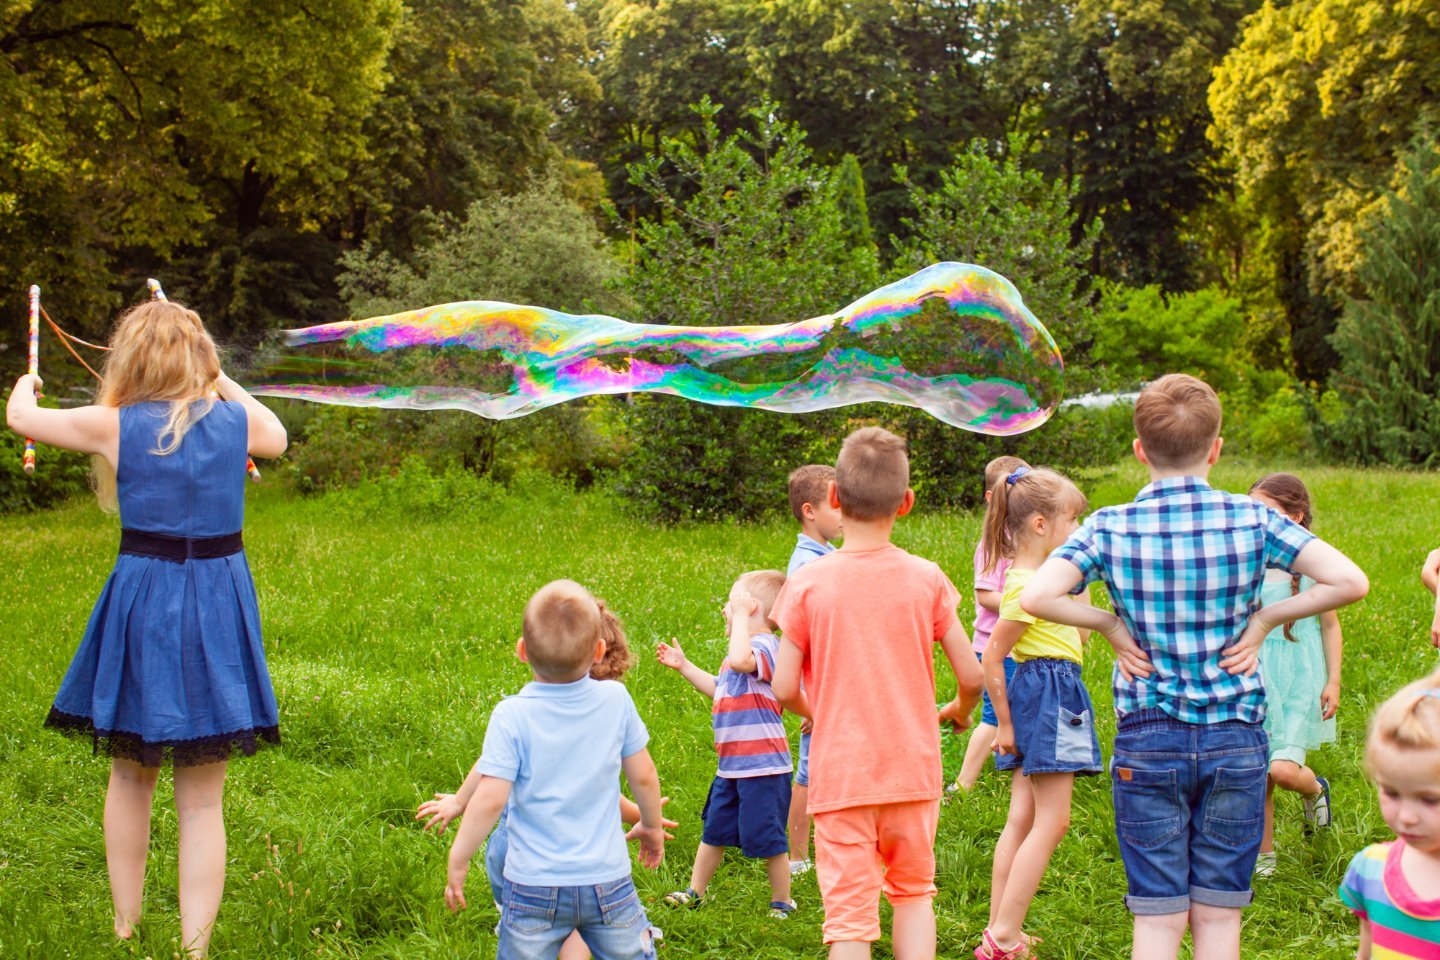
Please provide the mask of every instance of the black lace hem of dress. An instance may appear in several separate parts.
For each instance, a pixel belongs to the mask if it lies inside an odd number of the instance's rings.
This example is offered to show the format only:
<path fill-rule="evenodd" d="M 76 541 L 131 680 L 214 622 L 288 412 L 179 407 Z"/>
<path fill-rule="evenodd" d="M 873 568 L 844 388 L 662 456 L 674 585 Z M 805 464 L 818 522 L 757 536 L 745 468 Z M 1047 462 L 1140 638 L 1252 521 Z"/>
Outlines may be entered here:
<path fill-rule="evenodd" d="M 261 727 L 190 739 L 148 743 L 140 735 L 124 731 L 97 730 L 90 718 L 67 713 L 52 707 L 45 721 L 46 727 L 76 738 L 90 738 L 95 755 L 105 754 L 111 757 L 137 762 L 143 767 L 161 767 L 167 760 L 177 767 L 191 767 L 228 760 L 236 751 L 251 757 L 263 746 L 278 746 L 280 742 L 278 726 Z"/>

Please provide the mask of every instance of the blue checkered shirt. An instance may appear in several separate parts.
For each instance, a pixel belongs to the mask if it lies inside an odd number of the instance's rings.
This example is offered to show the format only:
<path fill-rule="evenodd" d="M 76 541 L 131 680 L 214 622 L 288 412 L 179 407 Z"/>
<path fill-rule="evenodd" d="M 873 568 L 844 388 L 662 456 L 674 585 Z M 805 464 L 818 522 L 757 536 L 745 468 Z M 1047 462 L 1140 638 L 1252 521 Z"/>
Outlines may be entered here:
<path fill-rule="evenodd" d="M 1256 500 L 1216 490 L 1197 477 L 1176 477 L 1153 482 L 1141 490 L 1134 502 L 1097 510 L 1052 556 L 1072 562 L 1082 573 L 1084 584 L 1104 580 L 1115 610 L 1152 663 L 1152 676 L 1126 684 L 1117 667 L 1113 677 L 1115 709 L 1119 715 L 1154 706 L 1179 720 L 1192 723 L 1214 723 L 1234 719 L 1259 723 L 1265 716 L 1264 688 L 1259 670 L 1252 676 L 1228 674 L 1219 664 L 1223 650 L 1238 639 L 1258 602 L 1266 568 L 1290 571 L 1297 555 L 1315 535 Z"/>

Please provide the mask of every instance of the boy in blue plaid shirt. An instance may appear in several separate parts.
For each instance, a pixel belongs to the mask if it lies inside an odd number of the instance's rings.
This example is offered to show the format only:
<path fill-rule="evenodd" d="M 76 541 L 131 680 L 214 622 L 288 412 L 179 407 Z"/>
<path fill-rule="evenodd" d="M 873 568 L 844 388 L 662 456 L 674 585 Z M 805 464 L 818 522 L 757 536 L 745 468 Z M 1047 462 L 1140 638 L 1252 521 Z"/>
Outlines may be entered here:
<path fill-rule="evenodd" d="M 1250 498 L 1211 489 L 1206 480 L 1221 451 L 1221 407 L 1212 388 L 1191 376 L 1171 374 L 1147 385 L 1136 402 L 1134 451 L 1152 477 L 1133 502 L 1097 511 L 1044 563 L 1021 596 L 1021 607 L 1036 617 L 1100 631 L 1115 649 L 1114 696 L 1118 720 L 1111 770 L 1117 832 L 1127 876 L 1127 906 L 1134 916 L 1133 955 L 1136 959 L 1175 958 L 1187 927 L 1192 931 L 1195 960 L 1231 960 L 1239 956 L 1240 910 L 1251 901 L 1250 881 L 1261 837 L 1267 764 L 1264 691 L 1256 654 L 1273 627 L 1354 603 L 1368 592 L 1367 578 L 1353 562 L 1297 524 Z M 1314 579 L 1316 587 L 1262 609 L 1256 609 L 1265 572 L 1270 566 Z M 1068 596 L 1098 579 L 1108 586 L 1115 614 L 1069 602 Z"/>

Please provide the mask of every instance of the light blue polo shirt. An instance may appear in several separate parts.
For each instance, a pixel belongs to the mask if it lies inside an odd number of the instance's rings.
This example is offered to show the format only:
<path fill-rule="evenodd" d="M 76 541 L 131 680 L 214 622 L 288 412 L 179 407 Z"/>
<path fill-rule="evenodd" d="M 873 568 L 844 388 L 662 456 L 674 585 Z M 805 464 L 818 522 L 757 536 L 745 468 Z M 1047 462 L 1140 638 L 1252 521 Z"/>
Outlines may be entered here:
<path fill-rule="evenodd" d="M 792 575 L 798 570 L 810 562 L 834 552 L 838 549 L 831 544 L 819 542 L 800 532 L 797 536 L 797 543 L 790 558 L 787 568 L 787 577 Z"/>
<path fill-rule="evenodd" d="M 520 692 L 499 702 L 492 713 L 476 772 L 513 783 L 507 810 L 509 845 L 503 876 L 514 883 L 547 887 L 595 885 L 630 876 L 631 865 L 619 813 L 621 760 L 646 748 L 649 735 L 624 684 L 586 677 L 568 684 L 528 683 Z"/>

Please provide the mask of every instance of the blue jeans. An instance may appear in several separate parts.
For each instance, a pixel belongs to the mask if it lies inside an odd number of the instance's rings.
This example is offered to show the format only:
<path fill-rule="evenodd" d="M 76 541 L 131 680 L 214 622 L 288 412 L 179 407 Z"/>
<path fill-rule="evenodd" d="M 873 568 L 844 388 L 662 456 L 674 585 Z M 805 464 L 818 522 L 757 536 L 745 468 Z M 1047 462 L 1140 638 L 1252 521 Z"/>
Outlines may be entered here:
<path fill-rule="evenodd" d="M 597 960 L 653 960 L 655 955 L 654 932 L 642 907 L 631 878 L 627 876 L 607 883 L 586 886 L 554 887 L 527 886 L 505 880 L 497 960 L 553 960 L 572 930 L 577 930 Z"/>
<path fill-rule="evenodd" d="M 1136 915 L 1159 915 L 1186 912 L 1192 903 L 1231 908 L 1247 907 L 1253 897 L 1250 884 L 1261 839 L 1268 760 L 1267 738 L 1260 724 L 1235 721 L 1207 724 L 1182 723 L 1157 708 L 1146 708 L 1121 717 L 1114 742 L 1111 774 L 1117 833 L 1127 877 L 1126 907 Z"/>
<path fill-rule="evenodd" d="M 503 810 L 487 842 L 485 850 L 485 867 L 494 902 L 497 906 L 503 904 L 503 874 L 508 847 L 507 812 Z"/>

